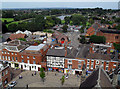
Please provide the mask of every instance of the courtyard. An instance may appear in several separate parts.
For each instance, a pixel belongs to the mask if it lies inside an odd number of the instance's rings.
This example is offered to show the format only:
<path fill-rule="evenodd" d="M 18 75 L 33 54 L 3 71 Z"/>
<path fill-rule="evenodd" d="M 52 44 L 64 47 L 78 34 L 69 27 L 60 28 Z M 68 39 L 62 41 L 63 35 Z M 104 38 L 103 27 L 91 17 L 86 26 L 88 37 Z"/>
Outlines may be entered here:
<path fill-rule="evenodd" d="M 20 74 L 23 78 L 21 79 L 19 79 L 19 75 L 10 82 L 14 81 L 18 82 L 17 83 L 15 87 L 26 87 L 28 84 L 28 87 L 69 87 L 67 88 L 73 87 L 78 89 L 80 85 L 80 77 L 77 77 L 77 75 L 69 75 L 69 78 L 67 79 L 65 79 L 64 85 L 61 85 L 61 79 L 60 81 L 61 77 L 65 74 L 62 73 L 54 72 L 45 72 L 45 79 L 44 84 L 41 78 L 40 77 L 39 72 L 36 72 L 36 75 L 33 76 L 31 75 L 35 73 L 32 71 L 25 71 Z M 56 77 L 55 74 L 56 73 Z"/>

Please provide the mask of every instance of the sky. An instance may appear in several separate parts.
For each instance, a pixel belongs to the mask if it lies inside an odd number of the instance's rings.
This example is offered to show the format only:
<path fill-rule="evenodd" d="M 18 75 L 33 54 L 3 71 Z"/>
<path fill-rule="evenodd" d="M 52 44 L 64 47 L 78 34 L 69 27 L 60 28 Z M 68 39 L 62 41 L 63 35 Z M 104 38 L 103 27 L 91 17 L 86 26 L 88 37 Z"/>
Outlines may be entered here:
<path fill-rule="evenodd" d="M 120 0 L 3 0 L 2 3 L 2 8 L 4 9 L 19 8 L 94 8 L 98 7 L 106 9 L 118 9 L 118 1 Z"/>
<path fill-rule="evenodd" d="M 120 0 L 2 0 L 2 2 L 116 2 L 120 1 Z"/>

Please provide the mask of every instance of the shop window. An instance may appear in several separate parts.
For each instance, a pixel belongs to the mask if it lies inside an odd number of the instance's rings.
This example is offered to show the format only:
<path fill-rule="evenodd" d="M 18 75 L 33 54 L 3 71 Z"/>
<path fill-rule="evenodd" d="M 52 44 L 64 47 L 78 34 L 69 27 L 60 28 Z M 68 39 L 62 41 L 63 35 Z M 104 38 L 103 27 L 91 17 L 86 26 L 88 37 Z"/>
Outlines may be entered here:
<path fill-rule="evenodd" d="M 35 56 L 32 58 L 35 59 Z"/>

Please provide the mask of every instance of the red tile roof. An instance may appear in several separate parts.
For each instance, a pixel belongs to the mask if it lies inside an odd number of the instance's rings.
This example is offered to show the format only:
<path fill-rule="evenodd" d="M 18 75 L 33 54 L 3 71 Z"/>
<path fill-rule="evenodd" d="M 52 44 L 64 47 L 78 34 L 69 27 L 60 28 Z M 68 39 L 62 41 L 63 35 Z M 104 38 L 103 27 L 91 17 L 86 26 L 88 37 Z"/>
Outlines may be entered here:
<path fill-rule="evenodd" d="M 11 34 L 9 38 L 12 40 L 20 38 L 25 38 L 25 34 L 24 34 L 18 33 L 20 34 Z"/>

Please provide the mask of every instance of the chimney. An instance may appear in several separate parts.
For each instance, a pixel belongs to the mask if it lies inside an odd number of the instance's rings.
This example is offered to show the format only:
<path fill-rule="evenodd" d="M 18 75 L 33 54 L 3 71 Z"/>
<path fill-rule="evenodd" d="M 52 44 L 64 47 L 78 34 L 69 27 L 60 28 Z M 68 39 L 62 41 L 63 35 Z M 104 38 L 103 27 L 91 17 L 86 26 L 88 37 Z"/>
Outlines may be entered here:
<path fill-rule="evenodd" d="M 67 56 L 67 47 L 65 45 L 65 56 Z"/>

